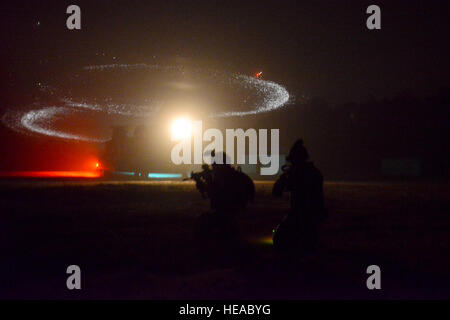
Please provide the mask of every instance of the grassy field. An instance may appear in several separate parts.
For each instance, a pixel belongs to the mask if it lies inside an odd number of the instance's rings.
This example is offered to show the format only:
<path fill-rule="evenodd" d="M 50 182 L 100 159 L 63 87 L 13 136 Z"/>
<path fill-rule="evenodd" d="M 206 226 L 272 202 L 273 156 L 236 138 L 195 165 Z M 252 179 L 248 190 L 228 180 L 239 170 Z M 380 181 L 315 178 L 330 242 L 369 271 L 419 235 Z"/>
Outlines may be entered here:
<path fill-rule="evenodd" d="M 326 204 L 330 215 L 320 228 L 320 246 L 318 254 L 295 266 L 282 264 L 272 249 L 271 238 L 272 230 L 289 210 L 288 194 L 282 199 L 271 198 L 271 182 L 256 182 L 256 200 L 240 218 L 240 241 L 226 248 L 205 251 L 194 240 L 193 228 L 197 217 L 208 210 L 210 204 L 200 196 L 192 182 L 10 182 L 0 182 L 1 228 L 1 270 L 0 297 L 5 298 L 78 299 L 220 299 L 225 298 L 248 299 L 369 299 L 450 298 L 450 218 L 449 185 L 439 184 L 325 183 Z M 382 290 L 369 291 L 366 287 L 366 267 L 373 264 L 380 265 L 382 274 Z M 73 264 L 80 265 L 82 272 L 82 290 L 66 290 L 66 267 Z"/>

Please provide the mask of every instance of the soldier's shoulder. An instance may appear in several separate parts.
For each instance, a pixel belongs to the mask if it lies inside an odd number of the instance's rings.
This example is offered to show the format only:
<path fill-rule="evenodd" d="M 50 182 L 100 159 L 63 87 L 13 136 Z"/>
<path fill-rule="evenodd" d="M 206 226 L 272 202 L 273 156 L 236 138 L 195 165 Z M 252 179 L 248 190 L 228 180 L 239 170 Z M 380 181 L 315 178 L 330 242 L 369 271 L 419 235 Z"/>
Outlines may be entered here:
<path fill-rule="evenodd" d="M 323 179 L 323 176 L 320 170 L 312 163 L 311 166 L 311 170 L 314 175 L 318 178 Z"/>

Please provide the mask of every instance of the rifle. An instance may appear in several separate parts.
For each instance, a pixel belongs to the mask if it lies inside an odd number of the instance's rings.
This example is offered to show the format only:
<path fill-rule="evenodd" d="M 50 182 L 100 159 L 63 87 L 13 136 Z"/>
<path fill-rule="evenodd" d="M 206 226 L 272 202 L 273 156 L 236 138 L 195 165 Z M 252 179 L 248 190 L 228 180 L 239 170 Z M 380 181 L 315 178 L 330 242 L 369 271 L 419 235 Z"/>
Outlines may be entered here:
<path fill-rule="evenodd" d="M 191 171 L 190 177 L 187 177 L 182 180 L 184 181 L 193 180 L 197 182 L 200 181 L 201 176 L 199 175 L 202 173 L 198 172 L 195 172 Z"/>

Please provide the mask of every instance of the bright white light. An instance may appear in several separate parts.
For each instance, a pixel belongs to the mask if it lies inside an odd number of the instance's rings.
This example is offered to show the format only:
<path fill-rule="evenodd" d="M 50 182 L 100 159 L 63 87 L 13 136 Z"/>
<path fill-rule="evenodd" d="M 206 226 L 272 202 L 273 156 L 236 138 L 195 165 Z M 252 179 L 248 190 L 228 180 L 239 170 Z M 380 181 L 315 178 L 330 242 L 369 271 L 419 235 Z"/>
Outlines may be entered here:
<path fill-rule="evenodd" d="M 172 140 L 175 141 L 183 140 L 191 137 L 192 131 L 192 123 L 189 119 L 185 118 L 178 118 L 173 121 L 171 125 L 171 130 Z"/>
<path fill-rule="evenodd" d="M 56 128 L 55 123 L 59 116 L 68 118 L 76 112 L 94 112 L 105 115 L 139 118 L 150 117 L 157 113 L 161 106 L 164 106 L 165 101 L 153 98 L 143 104 L 138 105 L 129 103 L 113 103 L 110 98 L 98 102 L 74 101 L 71 97 L 59 96 L 60 101 L 57 106 L 49 105 L 40 105 L 39 109 L 34 108 L 23 111 L 12 110 L 5 114 L 0 120 L 12 129 L 26 133 L 32 132 L 65 139 L 96 142 L 102 142 L 108 140 L 105 136 L 84 136 Z M 215 112 L 208 117 L 215 118 L 253 115 L 276 110 L 286 105 L 291 98 L 287 90 L 281 84 L 244 75 L 235 75 L 213 70 L 194 69 L 190 71 L 200 76 L 206 76 L 213 82 L 229 84 L 247 90 L 258 97 L 258 102 L 247 104 L 247 100 L 242 101 L 242 110 L 222 111 Z M 132 72 L 136 70 L 159 71 L 182 77 L 184 70 L 181 66 L 170 66 L 139 64 L 111 64 L 109 65 L 99 65 L 87 66 L 82 69 L 88 72 L 100 72 L 110 70 L 120 70 L 126 72 Z M 192 124 L 188 119 L 178 119 L 172 125 L 172 139 L 181 140 L 191 136 Z M 59 91 L 40 82 L 39 89 L 52 95 Z"/>

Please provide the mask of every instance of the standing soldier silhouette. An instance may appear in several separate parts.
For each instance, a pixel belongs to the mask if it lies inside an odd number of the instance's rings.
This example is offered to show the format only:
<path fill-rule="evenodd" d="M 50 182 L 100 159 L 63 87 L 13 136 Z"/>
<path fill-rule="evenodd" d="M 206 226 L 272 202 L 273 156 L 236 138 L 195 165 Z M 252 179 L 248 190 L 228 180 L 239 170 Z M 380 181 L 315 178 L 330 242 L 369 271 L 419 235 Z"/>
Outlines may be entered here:
<path fill-rule="evenodd" d="M 212 170 L 208 171 L 207 179 L 205 178 L 202 186 L 199 191 L 205 190 L 210 201 L 211 211 L 200 216 L 197 221 L 196 232 L 200 237 L 208 237 L 215 234 L 221 234 L 229 239 L 237 234 L 237 218 L 246 208 L 248 202 L 253 201 L 254 195 L 254 184 L 250 177 L 232 167 L 229 163 L 227 156 L 224 152 L 217 152 L 217 158 L 222 158 L 222 163 L 213 162 L 212 166 Z M 214 149 L 211 154 L 214 158 L 216 155 Z"/>
<path fill-rule="evenodd" d="M 278 197 L 282 196 L 283 191 L 286 190 L 290 192 L 291 209 L 289 213 L 275 231 L 273 239 L 275 249 L 280 253 L 286 255 L 293 255 L 298 254 L 302 256 L 311 253 L 315 252 L 318 239 L 318 226 L 327 214 L 324 206 L 323 187 L 323 178 L 320 172 L 309 159 L 309 155 L 300 138 L 293 145 L 286 159 L 290 164 L 283 167 L 283 173 L 275 183 L 273 189 L 273 195 Z"/>

